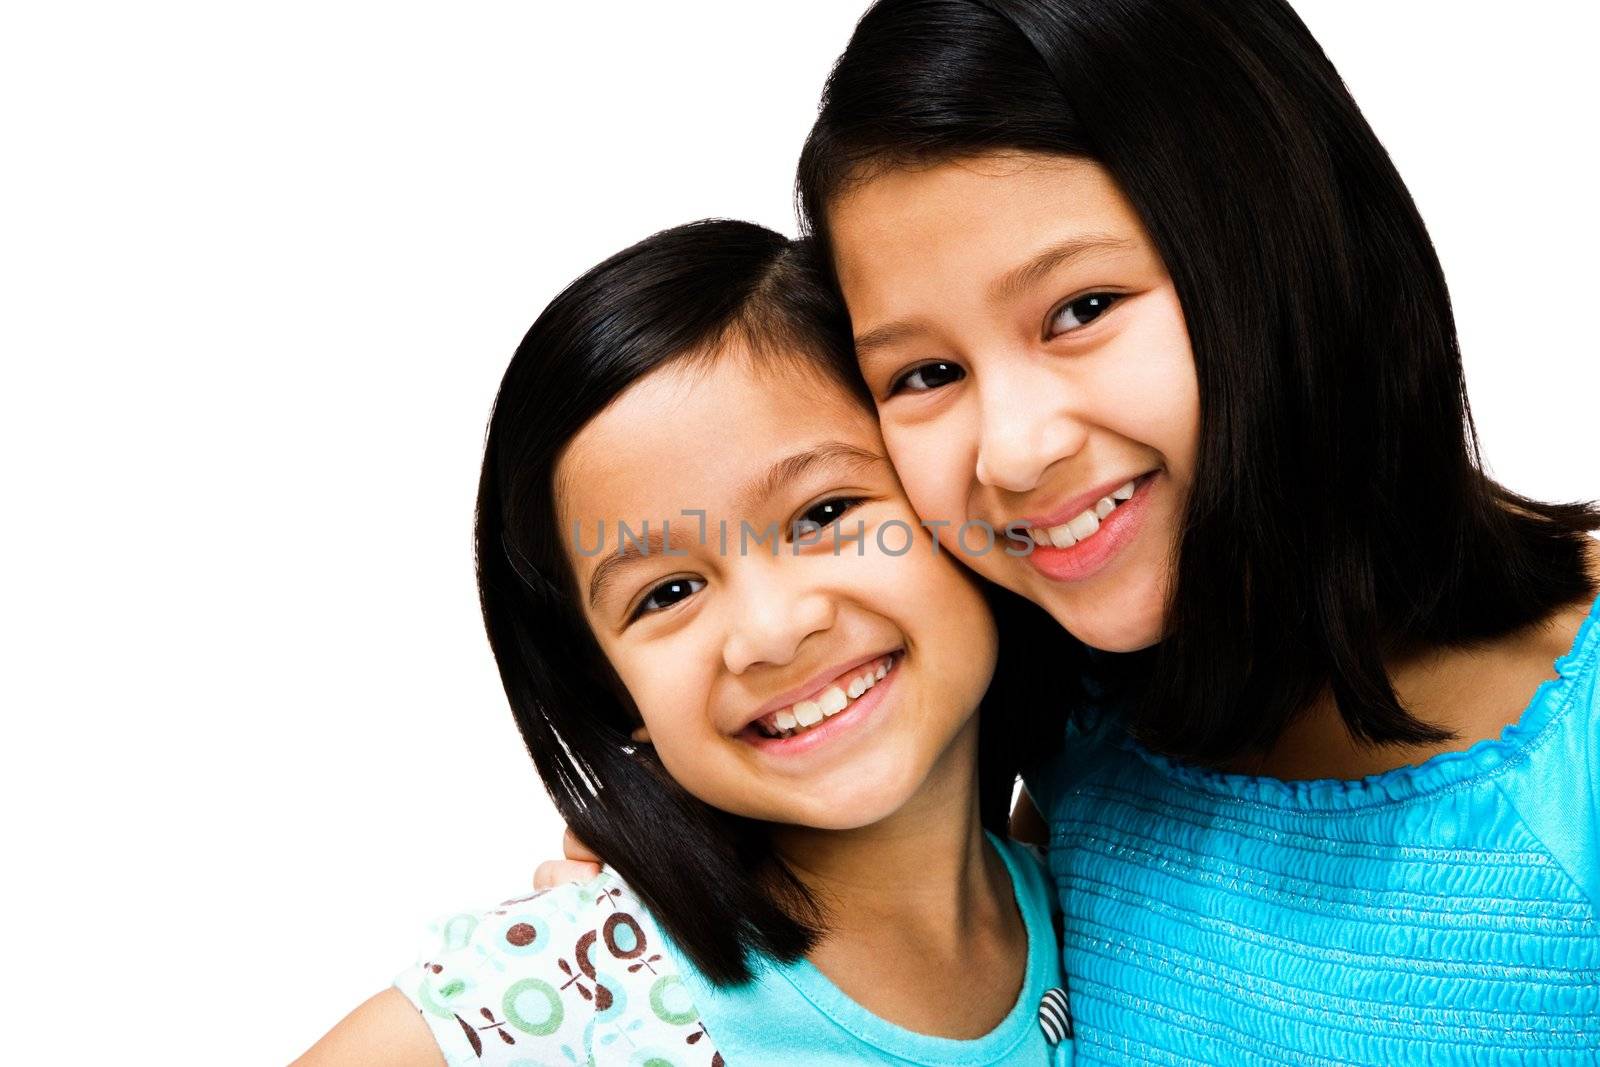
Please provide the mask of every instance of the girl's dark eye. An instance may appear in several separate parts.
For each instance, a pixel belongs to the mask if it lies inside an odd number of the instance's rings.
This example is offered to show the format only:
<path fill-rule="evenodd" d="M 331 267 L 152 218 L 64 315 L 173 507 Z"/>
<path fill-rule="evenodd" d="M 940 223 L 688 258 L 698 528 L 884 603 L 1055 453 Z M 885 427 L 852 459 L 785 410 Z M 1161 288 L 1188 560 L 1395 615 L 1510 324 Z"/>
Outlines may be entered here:
<path fill-rule="evenodd" d="M 630 616 L 630 622 L 644 615 L 664 610 L 683 600 L 705 586 L 705 580 L 698 578 L 674 578 L 662 583 L 650 591 Z"/>
<path fill-rule="evenodd" d="M 801 531 L 813 527 L 825 528 L 838 521 L 841 517 L 861 504 L 865 498 L 845 497 L 827 498 L 812 506 L 797 516 L 795 527 Z"/>
<path fill-rule="evenodd" d="M 946 361 L 937 361 L 919 365 L 901 375 L 891 383 L 889 392 L 891 396 L 905 389 L 918 392 L 930 391 L 959 380 L 966 374 L 963 369 L 957 365 Z"/>
<path fill-rule="evenodd" d="M 1053 337 L 1087 325 L 1096 319 L 1121 298 L 1121 294 L 1107 293 L 1092 293 L 1074 299 L 1062 305 L 1051 315 L 1046 332 L 1048 337 Z"/>

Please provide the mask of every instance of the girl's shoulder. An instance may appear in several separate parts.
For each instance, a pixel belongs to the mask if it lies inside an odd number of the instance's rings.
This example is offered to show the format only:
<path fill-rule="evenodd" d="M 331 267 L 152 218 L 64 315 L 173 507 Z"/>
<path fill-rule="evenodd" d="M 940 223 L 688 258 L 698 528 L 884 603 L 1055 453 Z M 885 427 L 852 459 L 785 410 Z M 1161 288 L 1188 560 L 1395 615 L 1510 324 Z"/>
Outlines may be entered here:
<path fill-rule="evenodd" d="M 605 869 L 594 879 L 506 900 L 492 907 L 453 914 L 434 922 L 416 963 L 393 982 L 422 1014 L 448 1064 L 558 1065 L 648 1062 L 699 1067 L 721 1063 L 681 976 L 680 965 L 645 907 L 613 872 Z"/>
<path fill-rule="evenodd" d="M 1522 822 L 1579 887 L 1600 913 L 1600 600 L 1594 600 L 1568 653 L 1554 662 L 1554 677 L 1542 683 L 1520 722 L 1506 729 L 1500 741 L 1480 743 L 1479 748 L 1504 748 L 1506 772 L 1498 777 L 1500 795 L 1513 806 Z"/>
<path fill-rule="evenodd" d="M 999 852 L 1008 859 L 1007 866 L 1013 878 L 1013 886 L 1020 906 L 1027 903 L 1038 902 L 1048 909 L 1055 904 L 1056 898 L 1048 870 L 1047 855 L 1043 847 L 996 834 L 989 834 L 990 838 Z"/>

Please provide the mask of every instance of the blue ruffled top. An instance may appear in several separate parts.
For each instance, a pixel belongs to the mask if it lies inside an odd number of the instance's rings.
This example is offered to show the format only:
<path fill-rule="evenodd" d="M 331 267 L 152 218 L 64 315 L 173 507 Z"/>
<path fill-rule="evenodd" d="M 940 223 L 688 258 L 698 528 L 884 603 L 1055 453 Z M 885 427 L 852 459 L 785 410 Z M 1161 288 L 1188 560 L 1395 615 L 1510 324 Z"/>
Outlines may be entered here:
<path fill-rule="evenodd" d="M 1063 964 L 1081 1064 L 1400 1064 L 1600 1064 L 1600 607 L 1597 602 L 1568 653 L 1503 736 L 1405 768 L 1357 780 L 1290 781 L 1209 771 L 1149 753 L 1111 725 L 1070 735 L 1063 753 L 1026 784 L 1051 826 L 1049 865 L 1064 912 Z"/>

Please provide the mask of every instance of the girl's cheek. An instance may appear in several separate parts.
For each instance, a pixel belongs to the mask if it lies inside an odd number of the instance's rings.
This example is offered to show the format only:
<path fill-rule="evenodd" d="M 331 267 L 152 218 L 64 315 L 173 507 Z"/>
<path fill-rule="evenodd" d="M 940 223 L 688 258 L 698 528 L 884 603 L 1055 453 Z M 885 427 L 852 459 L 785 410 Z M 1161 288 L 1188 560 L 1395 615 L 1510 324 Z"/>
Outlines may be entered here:
<path fill-rule="evenodd" d="M 942 545 L 954 545 L 956 528 L 969 517 L 966 512 L 966 486 L 971 482 L 971 473 L 962 457 L 976 451 L 949 433 L 919 430 L 886 436 L 887 450 L 915 516 L 949 523 L 947 527 L 936 528 Z"/>

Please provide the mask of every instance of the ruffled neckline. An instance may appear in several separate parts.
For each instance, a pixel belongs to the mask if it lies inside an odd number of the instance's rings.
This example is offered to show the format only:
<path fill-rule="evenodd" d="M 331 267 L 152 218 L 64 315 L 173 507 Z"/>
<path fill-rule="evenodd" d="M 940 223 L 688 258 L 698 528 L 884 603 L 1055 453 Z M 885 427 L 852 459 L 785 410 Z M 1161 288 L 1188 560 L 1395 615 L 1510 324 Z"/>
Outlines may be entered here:
<path fill-rule="evenodd" d="M 1518 762 L 1541 743 L 1545 735 L 1561 721 L 1577 689 L 1574 681 L 1590 671 L 1600 650 L 1600 602 L 1598 598 L 1580 627 L 1570 650 L 1553 662 L 1556 677 L 1542 681 L 1518 719 L 1505 727 L 1498 738 L 1483 738 L 1464 750 L 1436 754 L 1425 761 L 1358 779 L 1319 779 L 1295 780 L 1222 772 L 1154 753 L 1124 733 L 1117 741 L 1167 778 L 1185 787 L 1250 803 L 1290 809 L 1342 811 L 1403 802 L 1466 784 Z"/>

